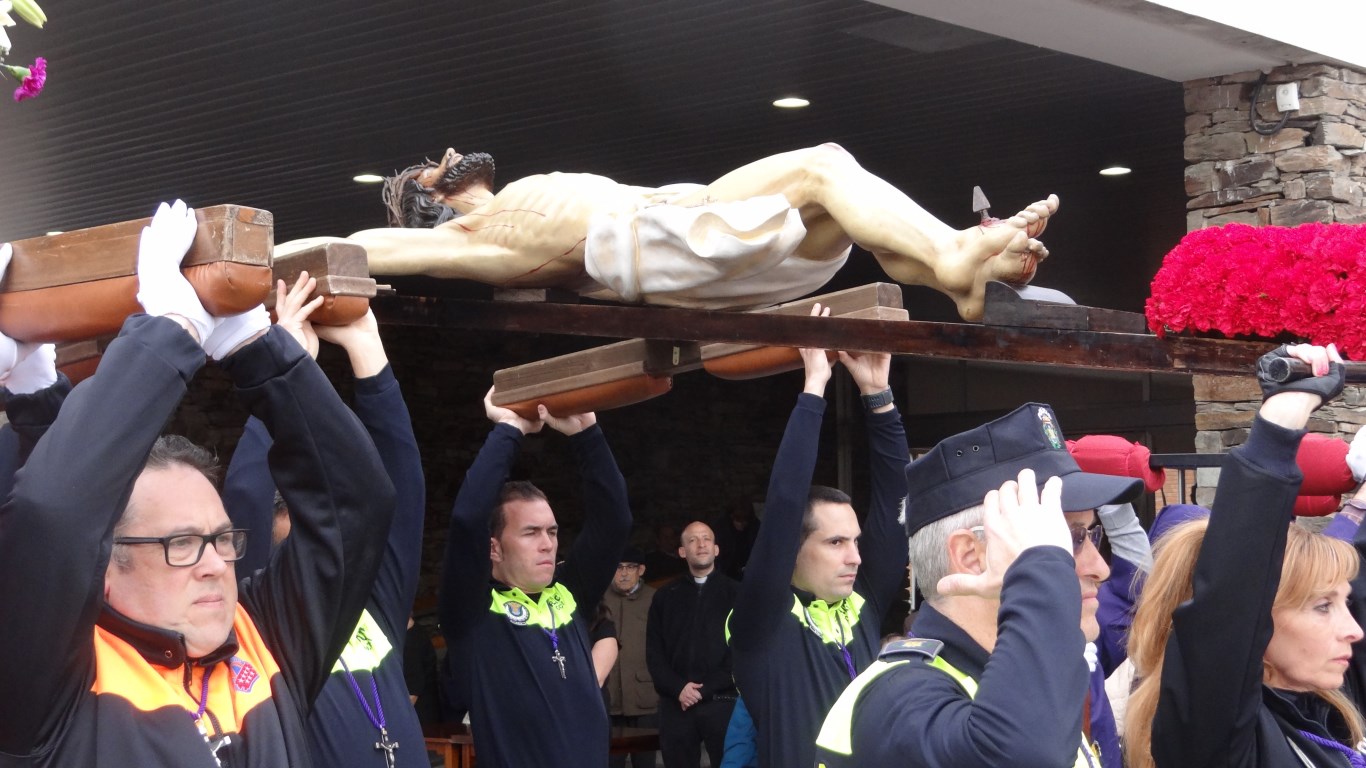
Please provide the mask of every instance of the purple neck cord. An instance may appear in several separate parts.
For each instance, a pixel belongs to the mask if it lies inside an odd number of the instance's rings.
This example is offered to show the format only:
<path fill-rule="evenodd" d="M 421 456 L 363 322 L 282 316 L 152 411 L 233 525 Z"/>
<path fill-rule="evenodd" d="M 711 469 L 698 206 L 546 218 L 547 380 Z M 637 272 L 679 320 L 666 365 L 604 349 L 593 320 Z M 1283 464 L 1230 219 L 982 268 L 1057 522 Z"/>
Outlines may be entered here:
<path fill-rule="evenodd" d="M 1321 746 L 1334 749 L 1344 754 L 1353 768 L 1366 768 L 1366 756 L 1334 740 L 1325 738 L 1304 730 L 1299 730 L 1299 733 L 1311 741 Z"/>
<path fill-rule="evenodd" d="M 192 720 L 197 723 L 203 716 L 206 710 L 210 679 L 212 671 L 212 666 L 205 669 L 202 679 L 201 694 L 196 713 L 192 715 Z"/>
<path fill-rule="evenodd" d="M 387 725 L 379 693 L 375 681 L 375 677 L 372 670 L 370 683 L 375 700 L 375 710 L 372 710 L 366 698 L 363 694 L 353 674 L 343 658 L 339 658 L 348 680 L 370 722 L 378 729 L 382 731 L 386 730 Z"/>

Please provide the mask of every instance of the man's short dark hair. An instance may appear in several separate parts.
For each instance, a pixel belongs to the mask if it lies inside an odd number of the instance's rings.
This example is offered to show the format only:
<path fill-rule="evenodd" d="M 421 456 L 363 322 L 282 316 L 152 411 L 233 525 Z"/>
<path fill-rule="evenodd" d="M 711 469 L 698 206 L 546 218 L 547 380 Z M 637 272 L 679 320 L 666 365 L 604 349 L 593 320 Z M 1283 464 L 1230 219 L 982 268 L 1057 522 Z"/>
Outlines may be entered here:
<path fill-rule="evenodd" d="M 544 492 L 532 483 L 528 481 L 509 481 L 502 486 L 497 503 L 489 520 L 489 533 L 491 538 L 500 538 L 506 524 L 505 505 L 512 501 L 533 501 L 537 500 L 548 501 Z"/>
<path fill-rule="evenodd" d="M 221 468 L 214 454 L 183 436 L 177 435 L 163 435 L 155 441 L 144 464 L 142 472 L 167 469 L 177 466 L 185 466 L 198 472 L 207 479 L 217 491 L 220 485 Z M 122 534 L 129 520 L 129 507 L 127 505 L 115 525 L 114 536 L 118 538 Z M 114 547 L 112 558 L 118 566 L 125 569 L 129 568 L 129 561 L 126 555 L 119 547 Z"/>
<path fill-rule="evenodd" d="M 848 494 L 836 488 L 814 484 L 810 489 L 802 521 L 801 539 L 803 543 L 816 529 L 813 512 L 815 505 L 824 503 L 852 505 L 852 499 Z"/>
<path fill-rule="evenodd" d="M 186 466 L 199 472 L 217 489 L 220 485 L 221 469 L 216 457 L 206 449 L 179 435 L 164 435 L 155 440 L 142 471 L 165 469 L 178 465 Z"/>

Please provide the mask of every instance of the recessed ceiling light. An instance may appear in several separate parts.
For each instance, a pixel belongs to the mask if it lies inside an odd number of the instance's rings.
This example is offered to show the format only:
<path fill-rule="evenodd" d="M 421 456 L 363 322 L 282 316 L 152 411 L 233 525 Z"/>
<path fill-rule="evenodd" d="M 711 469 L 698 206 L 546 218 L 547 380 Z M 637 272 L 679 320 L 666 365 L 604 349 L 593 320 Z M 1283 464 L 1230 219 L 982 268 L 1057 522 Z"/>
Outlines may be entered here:
<path fill-rule="evenodd" d="M 809 106 L 810 102 L 806 99 L 799 97 L 783 97 L 772 102 L 773 106 L 786 109 L 795 109 Z"/>
<path fill-rule="evenodd" d="M 1100 175 L 1107 176 L 1119 176 L 1131 173 L 1131 168 L 1116 165 L 1105 168 L 1099 171 Z"/>
<path fill-rule="evenodd" d="M 385 180 L 383 176 L 372 174 L 361 174 L 353 177 L 353 181 L 366 184 L 381 183 Z"/>
<path fill-rule="evenodd" d="M 53 236 L 63 234 L 63 231 L 49 231 L 45 233 L 48 236 Z"/>

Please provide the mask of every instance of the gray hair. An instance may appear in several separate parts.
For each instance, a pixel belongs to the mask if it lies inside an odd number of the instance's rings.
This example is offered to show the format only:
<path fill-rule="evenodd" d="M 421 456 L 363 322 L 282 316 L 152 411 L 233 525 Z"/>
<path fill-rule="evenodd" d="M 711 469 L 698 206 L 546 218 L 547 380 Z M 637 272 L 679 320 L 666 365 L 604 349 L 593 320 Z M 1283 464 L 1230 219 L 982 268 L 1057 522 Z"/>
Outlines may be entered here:
<path fill-rule="evenodd" d="M 984 506 L 979 504 L 930 523 L 914 533 L 909 540 L 908 550 L 913 582 L 927 601 L 933 601 L 938 598 L 937 583 L 950 573 L 950 566 L 947 547 L 948 537 L 955 531 L 981 525 L 984 518 Z"/>

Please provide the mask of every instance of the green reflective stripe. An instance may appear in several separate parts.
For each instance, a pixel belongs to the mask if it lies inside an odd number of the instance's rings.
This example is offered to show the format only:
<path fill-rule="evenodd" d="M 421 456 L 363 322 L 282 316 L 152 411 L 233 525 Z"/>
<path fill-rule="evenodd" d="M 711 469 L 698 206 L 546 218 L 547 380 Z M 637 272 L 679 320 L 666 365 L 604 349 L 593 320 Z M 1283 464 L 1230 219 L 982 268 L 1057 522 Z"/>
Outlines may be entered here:
<path fill-rule="evenodd" d="M 724 635 L 726 644 L 729 645 L 731 641 L 730 621 L 734 612 L 732 608 L 728 613 L 724 623 Z"/>
<path fill-rule="evenodd" d="M 891 669 L 910 662 L 906 661 L 888 662 L 878 660 L 873 663 L 848 686 L 834 704 L 823 723 L 816 742 L 817 748 L 842 757 L 853 758 L 852 731 L 855 706 L 860 695 L 877 677 Z M 975 680 L 937 655 L 927 664 L 950 676 L 974 700 L 978 685 Z M 1096 768 L 1100 765 L 1098 748 L 1089 743 L 1083 732 L 1073 768 Z"/>
<path fill-rule="evenodd" d="M 802 625 L 813 632 L 825 643 L 836 644 L 846 644 L 853 639 L 855 626 L 859 623 L 862 608 L 865 603 L 864 598 L 856 592 L 848 597 L 831 604 L 819 599 L 813 600 L 808 606 L 803 606 L 799 598 L 794 594 L 792 613 Z"/>
<path fill-rule="evenodd" d="M 978 685 L 974 679 L 951 665 L 941 657 L 937 656 L 929 662 L 929 665 L 946 673 L 962 687 L 968 695 L 970 699 L 975 699 L 975 695 L 978 689 Z"/>
<path fill-rule="evenodd" d="M 844 756 L 852 756 L 852 724 L 855 704 L 863 690 L 883 673 L 895 667 L 909 663 L 908 661 L 887 662 L 879 660 L 872 663 L 868 668 L 846 687 L 829 712 L 817 737 L 816 743 L 819 748 Z"/>
<path fill-rule="evenodd" d="M 333 673 L 343 672 L 342 659 L 353 672 L 359 670 L 375 670 L 392 650 L 392 646 L 374 618 L 369 614 L 368 609 L 363 611 L 350 639 L 332 669 Z"/>
<path fill-rule="evenodd" d="M 555 583 L 541 592 L 537 600 L 532 599 L 517 587 L 504 590 L 491 590 L 490 612 L 503 615 L 511 624 L 536 626 L 552 629 L 570 624 L 577 606 L 572 593 L 561 584 Z"/>

